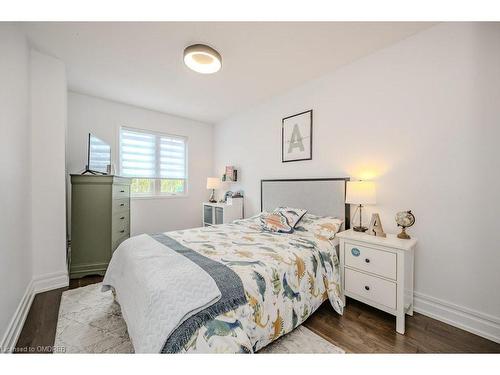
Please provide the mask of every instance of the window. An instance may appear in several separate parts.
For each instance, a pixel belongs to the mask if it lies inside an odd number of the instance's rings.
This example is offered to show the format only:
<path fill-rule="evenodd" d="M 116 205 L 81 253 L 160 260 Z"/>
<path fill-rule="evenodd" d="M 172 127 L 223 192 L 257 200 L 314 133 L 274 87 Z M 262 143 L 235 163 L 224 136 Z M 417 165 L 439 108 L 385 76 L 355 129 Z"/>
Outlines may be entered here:
<path fill-rule="evenodd" d="M 131 194 L 134 197 L 186 195 L 187 191 L 187 139 L 184 137 L 126 128 L 122 127 L 120 131 L 120 174 L 125 177 L 132 177 Z"/>

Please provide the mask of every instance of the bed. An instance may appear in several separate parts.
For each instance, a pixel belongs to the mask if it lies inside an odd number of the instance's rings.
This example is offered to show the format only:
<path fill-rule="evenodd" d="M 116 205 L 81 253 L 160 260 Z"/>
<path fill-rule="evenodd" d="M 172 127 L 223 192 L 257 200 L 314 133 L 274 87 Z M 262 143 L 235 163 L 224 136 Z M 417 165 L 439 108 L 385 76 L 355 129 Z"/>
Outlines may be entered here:
<path fill-rule="evenodd" d="M 342 294 L 335 239 L 321 237 L 307 230 L 307 223 L 316 220 L 316 216 L 333 216 L 341 219 L 345 228 L 349 228 L 348 209 L 344 202 L 346 177 L 325 179 L 261 180 L 261 211 L 266 212 L 280 206 L 305 208 L 308 212 L 291 233 L 276 233 L 262 230 L 260 215 L 228 224 L 163 233 L 151 236 L 143 235 L 132 237 L 121 244 L 114 254 L 103 282 L 103 290 L 113 289 L 124 318 L 136 352 L 171 353 L 253 353 L 300 325 L 326 300 L 330 301 L 331 307 L 341 315 L 343 309 Z M 181 305 L 181 311 L 174 309 L 175 305 Z"/>

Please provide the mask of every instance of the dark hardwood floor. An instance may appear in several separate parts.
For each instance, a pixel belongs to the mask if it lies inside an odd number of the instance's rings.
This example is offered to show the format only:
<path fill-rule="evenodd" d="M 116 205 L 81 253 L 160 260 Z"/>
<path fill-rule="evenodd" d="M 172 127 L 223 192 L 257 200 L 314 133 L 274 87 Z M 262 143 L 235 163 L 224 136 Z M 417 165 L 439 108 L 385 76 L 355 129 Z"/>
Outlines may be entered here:
<path fill-rule="evenodd" d="M 395 317 L 348 298 L 345 314 L 340 316 L 334 312 L 327 301 L 303 324 L 309 329 L 350 353 L 500 353 L 500 345 L 493 342 L 454 327 L 417 313 L 412 317 L 406 317 L 406 335 L 400 335 L 395 332 Z M 50 353 L 54 342 L 59 306 L 62 292 L 68 288 L 63 288 L 36 295 L 17 344 L 16 353 Z M 99 282 L 103 279 L 99 276 L 94 276 L 70 281 L 69 290 Z"/>
<path fill-rule="evenodd" d="M 56 330 L 59 307 L 62 292 L 68 288 L 63 288 L 37 294 L 33 301 L 14 351 L 14 353 L 52 353 L 52 346 L 54 342 Z"/>
<path fill-rule="evenodd" d="M 335 314 L 326 301 L 303 325 L 334 344 L 341 347 L 349 353 L 500 353 L 500 344 L 488 340 L 418 313 L 406 317 L 405 335 L 401 335 L 395 332 L 395 317 L 391 315 L 354 300 L 348 298 L 346 310 L 342 316 Z"/>
<path fill-rule="evenodd" d="M 59 308 L 62 292 L 69 289 L 73 289 L 100 282 L 104 278 L 101 276 L 90 276 L 80 279 L 70 280 L 69 288 L 63 288 L 37 294 L 34 299 L 17 343 L 14 353 L 52 353 L 56 330 Z"/>

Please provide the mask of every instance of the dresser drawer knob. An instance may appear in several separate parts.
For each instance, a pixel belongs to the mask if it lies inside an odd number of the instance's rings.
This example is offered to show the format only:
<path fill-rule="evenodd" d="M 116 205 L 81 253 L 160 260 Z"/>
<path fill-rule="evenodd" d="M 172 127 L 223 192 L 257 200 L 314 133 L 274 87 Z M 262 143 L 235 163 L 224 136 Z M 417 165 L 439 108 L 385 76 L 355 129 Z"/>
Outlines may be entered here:
<path fill-rule="evenodd" d="M 366 291 L 369 291 L 370 289 L 370 287 L 368 286 L 366 286 L 364 287 Z"/>
<path fill-rule="evenodd" d="M 357 248 L 352 248 L 351 251 L 352 255 L 356 257 L 360 255 L 360 250 Z"/>
<path fill-rule="evenodd" d="M 365 257 L 365 262 L 368 263 L 370 263 L 370 259 L 366 258 Z"/>
<path fill-rule="evenodd" d="M 124 193 L 126 191 L 124 190 L 120 190 L 121 193 Z"/>
<path fill-rule="evenodd" d="M 121 203 L 120 206 L 124 206 L 124 203 Z"/>
<path fill-rule="evenodd" d="M 120 233 L 124 233 L 125 231 L 126 230 L 121 230 Z M 366 287 L 365 286 L 365 288 L 366 288 Z"/>
<path fill-rule="evenodd" d="M 124 220 L 126 218 L 123 216 L 119 218 L 122 220 Z"/>

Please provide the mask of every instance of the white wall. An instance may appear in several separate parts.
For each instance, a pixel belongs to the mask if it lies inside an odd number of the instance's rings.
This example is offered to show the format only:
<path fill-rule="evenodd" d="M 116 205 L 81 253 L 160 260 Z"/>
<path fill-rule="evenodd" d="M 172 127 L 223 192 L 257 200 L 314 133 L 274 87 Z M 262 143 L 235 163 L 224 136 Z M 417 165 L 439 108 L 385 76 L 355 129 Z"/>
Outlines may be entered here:
<path fill-rule="evenodd" d="M 69 173 L 79 173 L 84 170 L 86 162 L 88 133 L 91 132 L 111 145 L 113 162 L 118 166 L 118 139 L 120 126 L 158 131 L 188 137 L 188 169 L 189 181 L 187 197 L 142 199 L 133 199 L 131 205 L 131 235 L 173 230 L 201 226 L 201 203 L 207 199 L 209 194 L 206 188 L 206 177 L 211 175 L 213 170 L 212 147 L 213 129 L 212 125 L 102 99 L 70 92 L 68 96 L 68 114 L 69 118 L 68 133 L 68 155 L 67 168 Z"/>
<path fill-rule="evenodd" d="M 63 285 L 67 282 L 66 249 L 65 164 L 65 140 L 67 120 L 67 89 L 65 67 L 62 62 L 54 58 L 32 50 L 31 55 L 31 145 L 32 179 L 31 193 L 32 201 L 32 233 L 33 273 L 36 280 L 43 279 L 44 284 L 50 278 L 52 283 L 57 282 Z"/>
<path fill-rule="evenodd" d="M 30 170 L 31 158 L 29 136 L 29 50 L 24 35 L 19 32 L 16 27 L 8 24 L 0 24 L 0 160 L 0 297 L 0 346 L 10 344 L 5 334 L 9 334 L 9 326 L 32 278 L 31 259 L 31 227 Z"/>
<path fill-rule="evenodd" d="M 67 285 L 66 253 L 65 248 L 65 177 L 66 82 L 64 65 L 57 60 L 29 49 L 29 44 L 24 35 L 14 24 L 0 24 L 0 96 L 0 159 L 1 163 L 0 200 L 0 352 L 12 350 L 22 327 L 35 293 Z"/>
<path fill-rule="evenodd" d="M 289 92 L 214 126 L 215 170 L 221 174 L 225 165 L 235 165 L 240 169 L 241 185 L 246 194 L 246 217 L 259 212 L 259 181 L 263 178 L 350 176 L 354 178 L 374 178 L 378 187 L 378 204 L 372 210 L 380 213 L 384 229 L 388 232 L 397 232 L 393 217 L 398 210 L 411 209 L 416 216 L 416 225 L 408 232 L 420 240 L 416 254 L 416 289 L 421 311 L 436 309 L 436 315 L 500 341 L 500 242 L 498 214 L 500 206 L 497 196 L 500 186 L 498 147 L 500 108 L 500 26 L 496 24 L 454 24 L 438 25 Z M 313 160 L 281 164 L 281 118 L 309 109 L 314 109 Z M 469 320 L 458 323 L 460 312 L 465 312 Z M 454 312 L 445 312 L 448 307 Z"/>

